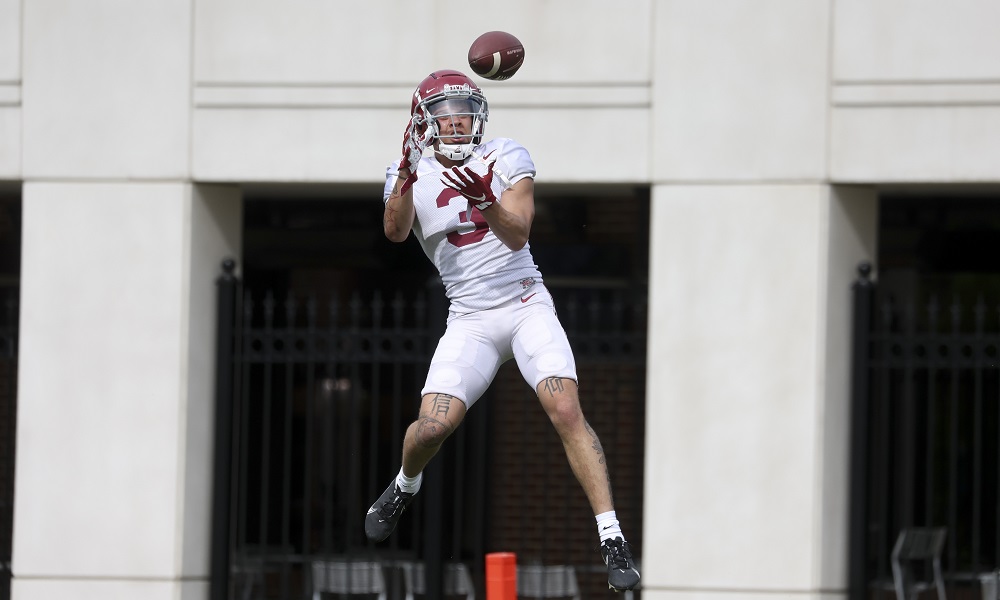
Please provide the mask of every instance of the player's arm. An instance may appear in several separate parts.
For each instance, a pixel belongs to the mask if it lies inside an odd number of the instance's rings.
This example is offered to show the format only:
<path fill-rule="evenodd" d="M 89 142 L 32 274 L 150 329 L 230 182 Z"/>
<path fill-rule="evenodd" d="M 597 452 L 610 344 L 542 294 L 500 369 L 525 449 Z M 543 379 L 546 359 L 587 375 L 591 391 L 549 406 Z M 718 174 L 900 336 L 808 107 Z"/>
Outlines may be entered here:
<path fill-rule="evenodd" d="M 392 190 L 386 199 L 383 222 L 385 236 L 393 242 L 401 242 L 406 240 L 413 225 L 415 217 L 412 187 L 418 178 L 417 172 L 423 151 L 430 139 L 431 130 L 424 124 L 425 118 L 412 117 L 408 123 L 404 132 L 402 148 L 402 158 L 399 163 L 396 179 Z"/>
<path fill-rule="evenodd" d="M 524 177 L 502 193 L 500 202 L 495 202 L 480 211 L 496 237 L 502 241 L 507 247 L 514 251 L 519 250 L 525 246 L 528 240 L 535 212 L 533 192 L 533 177 Z"/>
<path fill-rule="evenodd" d="M 414 222 L 415 214 L 412 197 L 413 195 L 412 186 L 408 186 L 404 193 L 402 189 L 410 174 L 408 169 L 400 169 L 393 188 L 385 204 L 383 224 L 386 237 L 393 242 L 401 242 L 406 240 Z"/>

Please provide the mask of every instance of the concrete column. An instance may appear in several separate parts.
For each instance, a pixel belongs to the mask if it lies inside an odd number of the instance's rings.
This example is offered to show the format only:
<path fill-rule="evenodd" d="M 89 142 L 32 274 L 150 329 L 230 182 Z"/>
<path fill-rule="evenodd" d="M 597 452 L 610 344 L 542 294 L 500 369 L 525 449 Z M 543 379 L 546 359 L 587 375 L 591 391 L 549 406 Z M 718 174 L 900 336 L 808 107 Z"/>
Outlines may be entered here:
<path fill-rule="evenodd" d="M 652 211 L 650 337 L 647 418 L 644 535 L 644 597 L 652 599 L 795 598 L 846 598 L 846 556 L 849 431 L 850 284 L 856 263 L 874 255 L 877 203 L 872 190 L 796 184 L 743 186 L 659 186 L 654 189 Z"/>
<path fill-rule="evenodd" d="M 699 2 L 669 0 L 654 4 L 653 125 L 653 188 L 651 214 L 650 326 L 644 514 L 644 599 L 846 598 L 850 289 L 857 261 L 874 257 L 877 205 L 873 190 L 831 187 L 829 170 L 832 3 L 783 0 Z"/>
<path fill-rule="evenodd" d="M 164 0 L 136 3 L 122 0 L 35 0 L 23 4 L 23 92 L 22 97 L 23 241 L 16 481 L 12 592 L 15 600 L 84 599 L 205 599 L 208 595 L 215 331 L 215 280 L 223 257 L 240 257 L 241 199 L 237 187 L 194 185 L 190 175 L 192 4 Z"/>
<path fill-rule="evenodd" d="M 13 554 L 13 598 L 39 600 L 62 598 L 206 598 L 210 520 L 215 323 L 215 278 L 221 258 L 239 255 L 240 198 L 236 190 L 171 183 L 37 183 L 24 186 L 23 263 L 15 531 Z"/>

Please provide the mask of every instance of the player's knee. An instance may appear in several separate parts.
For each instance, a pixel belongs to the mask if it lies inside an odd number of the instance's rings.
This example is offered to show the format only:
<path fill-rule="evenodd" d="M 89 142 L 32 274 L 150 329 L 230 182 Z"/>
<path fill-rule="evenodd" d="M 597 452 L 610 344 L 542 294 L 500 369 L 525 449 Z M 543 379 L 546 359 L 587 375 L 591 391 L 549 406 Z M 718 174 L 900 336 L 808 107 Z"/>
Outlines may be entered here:
<path fill-rule="evenodd" d="M 555 400 L 550 406 L 548 411 L 548 415 L 553 425 L 560 431 L 570 431 L 576 428 L 583 426 L 584 418 L 579 403 L 575 398 L 569 397 L 562 397 Z"/>
<path fill-rule="evenodd" d="M 444 423 L 438 420 L 422 417 L 417 422 L 414 434 L 414 439 L 417 445 L 424 448 L 435 448 L 441 445 L 453 431 Z"/>

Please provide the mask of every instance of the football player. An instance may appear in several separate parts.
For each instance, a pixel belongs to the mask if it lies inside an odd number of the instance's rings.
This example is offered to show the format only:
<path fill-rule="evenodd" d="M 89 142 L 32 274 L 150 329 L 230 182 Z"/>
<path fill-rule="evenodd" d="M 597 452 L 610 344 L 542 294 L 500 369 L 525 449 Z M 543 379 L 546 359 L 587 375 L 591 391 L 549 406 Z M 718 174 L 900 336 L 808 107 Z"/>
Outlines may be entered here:
<path fill-rule="evenodd" d="M 422 471 L 492 381 L 501 364 L 513 357 L 527 383 L 533 388 L 562 441 L 570 465 L 594 511 L 610 588 L 619 591 L 633 589 L 641 579 L 614 509 L 610 480 L 601 443 L 581 411 L 574 355 L 555 311 L 553 300 L 532 257 L 528 240 L 534 214 L 534 164 L 526 148 L 509 138 L 483 139 L 489 113 L 487 100 L 478 86 L 460 71 L 444 70 L 432 73 L 414 90 L 410 119 L 403 138 L 402 158 L 388 166 L 384 191 L 384 233 L 391 241 L 403 242 L 412 232 L 441 275 L 450 304 L 446 330 L 434 353 L 421 394 L 419 416 L 405 431 L 401 470 L 366 514 L 366 535 L 376 542 L 388 537 L 421 485 Z"/>

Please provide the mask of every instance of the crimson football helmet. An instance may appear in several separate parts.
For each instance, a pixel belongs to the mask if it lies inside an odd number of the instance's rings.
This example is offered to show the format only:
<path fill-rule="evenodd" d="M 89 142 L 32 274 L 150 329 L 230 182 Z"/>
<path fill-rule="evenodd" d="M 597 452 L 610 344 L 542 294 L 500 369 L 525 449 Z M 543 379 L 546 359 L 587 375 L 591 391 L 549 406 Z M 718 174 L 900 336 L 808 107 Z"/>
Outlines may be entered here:
<path fill-rule="evenodd" d="M 411 113 L 414 123 L 418 127 L 425 126 L 431 128 L 431 139 L 438 141 L 435 151 L 452 160 L 463 160 L 471 154 L 473 147 L 481 142 L 488 116 L 488 104 L 481 90 L 474 82 L 461 72 L 453 70 L 434 71 L 420 83 L 414 93 L 411 105 Z M 442 140 L 440 126 L 450 118 L 468 116 L 472 118 L 472 129 L 463 135 L 445 135 L 444 137 L 452 140 L 459 139 L 460 143 L 445 144 Z"/>

